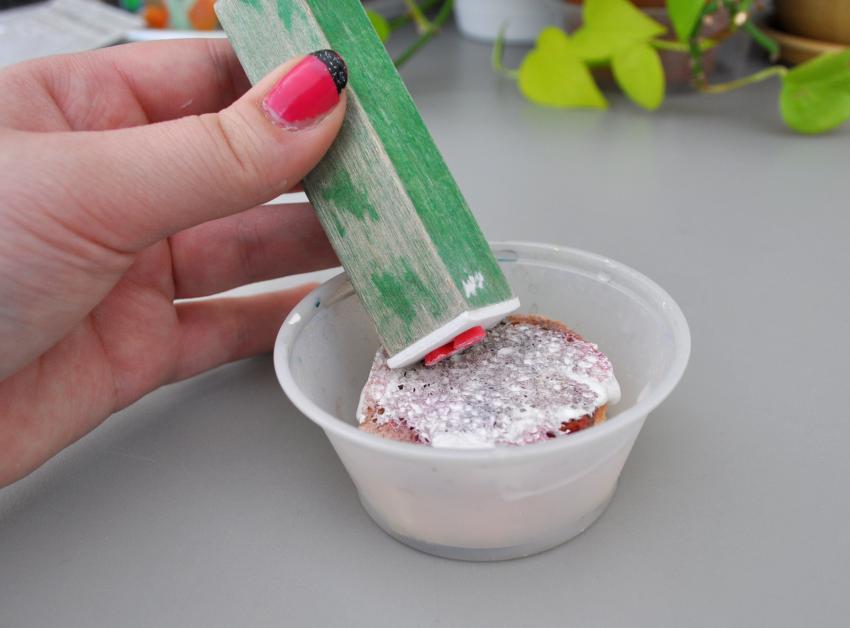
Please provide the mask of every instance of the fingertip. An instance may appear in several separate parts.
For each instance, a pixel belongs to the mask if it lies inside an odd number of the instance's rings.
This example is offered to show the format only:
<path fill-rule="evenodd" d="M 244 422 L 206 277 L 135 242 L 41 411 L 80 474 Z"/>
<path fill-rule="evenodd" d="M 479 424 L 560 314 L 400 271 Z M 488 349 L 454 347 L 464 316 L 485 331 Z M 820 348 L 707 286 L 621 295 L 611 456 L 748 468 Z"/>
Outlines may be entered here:
<path fill-rule="evenodd" d="M 348 81 L 348 69 L 340 55 L 332 50 L 321 50 L 300 58 L 293 64 L 288 65 L 270 88 L 264 83 L 261 91 L 265 94 L 262 101 L 262 108 L 269 119 L 277 126 L 289 131 L 297 131 L 317 125 L 339 107 L 341 103 L 343 108 L 345 91 Z"/>
<path fill-rule="evenodd" d="M 340 89 L 324 63 L 312 54 L 283 64 L 255 85 L 249 92 L 220 114 L 221 126 L 226 133 L 225 154 L 232 153 L 237 159 L 225 159 L 260 192 L 254 198 L 256 205 L 289 190 L 318 164 L 333 143 L 344 122 L 348 96 L 345 87 Z"/>

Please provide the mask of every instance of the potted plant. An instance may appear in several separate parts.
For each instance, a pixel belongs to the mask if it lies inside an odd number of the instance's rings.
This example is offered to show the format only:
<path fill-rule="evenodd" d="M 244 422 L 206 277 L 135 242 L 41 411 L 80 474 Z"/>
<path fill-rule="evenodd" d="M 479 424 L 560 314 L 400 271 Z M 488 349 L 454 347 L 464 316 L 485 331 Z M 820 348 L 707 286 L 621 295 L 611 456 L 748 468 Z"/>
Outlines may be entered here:
<path fill-rule="evenodd" d="M 666 79 L 667 85 L 687 85 L 690 81 L 690 71 L 689 60 L 687 56 L 670 50 L 658 49 L 659 54 Z M 667 0 L 631 0 L 631 3 L 649 17 L 665 26 L 668 32 L 661 38 L 674 41 L 676 38 L 667 8 Z M 582 12 L 584 0 L 554 0 L 566 4 L 568 9 L 564 22 L 564 26 L 568 34 L 577 30 L 583 25 Z M 712 15 L 712 19 L 701 24 L 699 35 L 703 37 L 710 38 L 723 33 L 728 27 L 728 21 L 725 15 Z M 716 49 L 706 50 L 703 56 L 703 64 L 706 74 L 710 74 L 714 68 L 716 53 Z M 610 83 L 610 72 L 603 71 L 594 73 L 599 77 L 604 77 Z"/>
<path fill-rule="evenodd" d="M 653 19 L 627 0 L 584 0 L 581 28 L 569 35 L 560 28 L 548 27 L 539 36 L 536 45 L 517 69 L 505 68 L 502 61 L 504 40 L 499 39 L 494 47 L 493 66 L 496 71 L 516 81 L 521 92 L 531 101 L 544 106 L 607 108 L 607 100 L 596 84 L 591 71 L 599 67 L 610 68 L 618 85 L 633 102 L 648 110 L 658 109 L 665 97 L 666 77 L 659 52 L 664 51 L 685 55 L 688 60 L 692 82 L 696 89 L 707 94 L 721 93 L 770 79 L 781 80 L 779 104 L 783 119 L 790 128 L 803 133 L 817 133 L 833 129 L 850 118 L 850 49 L 820 56 L 791 70 L 781 65 L 772 65 L 747 76 L 723 83 L 710 83 L 705 68 L 705 54 L 739 31 L 744 31 L 775 60 L 780 46 L 754 22 L 754 0 L 667 0 L 666 4 L 671 28 Z M 703 25 L 724 14 L 729 26 L 711 37 L 703 36 Z M 672 40 L 666 37 L 669 29 L 676 35 Z"/>
<path fill-rule="evenodd" d="M 413 23 L 420 36 L 400 54 L 394 60 L 397 67 L 401 67 L 434 38 L 440 31 L 442 27 L 452 14 L 454 0 L 401 0 L 405 8 L 400 11 L 395 7 L 390 14 L 371 9 L 377 3 L 366 3 L 367 14 L 380 39 L 384 42 L 388 40 L 393 32 Z"/>

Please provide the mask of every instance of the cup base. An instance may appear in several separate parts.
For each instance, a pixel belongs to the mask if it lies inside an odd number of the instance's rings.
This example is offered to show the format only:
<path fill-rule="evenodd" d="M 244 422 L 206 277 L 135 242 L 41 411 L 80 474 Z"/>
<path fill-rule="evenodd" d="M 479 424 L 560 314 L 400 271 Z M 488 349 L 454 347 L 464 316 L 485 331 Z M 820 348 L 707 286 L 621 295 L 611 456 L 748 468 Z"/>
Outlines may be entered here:
<path fill-rule="evenodd" d="M 388 535 L 399 542 L 421 552 L 447 559 L 475 562 L 487 562 L 508 560 L 526 557 L 552 549 L 578 536 L 587 529 L 599 518 L 609 505 L 616 491 L 616 483 L 610 494 L 593 510 L 568 526 L 557 531 L 557 535 L 552 535 L 541 541 L 505 547 L 461 547 L 436 544 L 411 538 L 397 533 L 386 523 L 362 495 L 358 492 L 361 505 L 373 521 Z"/>

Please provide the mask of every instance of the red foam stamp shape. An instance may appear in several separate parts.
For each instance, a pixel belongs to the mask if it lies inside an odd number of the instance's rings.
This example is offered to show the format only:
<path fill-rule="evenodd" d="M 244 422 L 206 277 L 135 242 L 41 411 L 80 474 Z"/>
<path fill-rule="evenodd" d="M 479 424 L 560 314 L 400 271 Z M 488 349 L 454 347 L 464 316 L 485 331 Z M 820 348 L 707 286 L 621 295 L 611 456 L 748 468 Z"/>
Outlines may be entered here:
<path fill-rule="evenodd" d="M 433 366 L 441 361 L 477 344 L 484 340 L 486 336 L 486 331 L 483 326 L 476 326 L 460 334 L 450 342 L 436 349 L 425 356 L 424 361 L 425 366 Z"/>

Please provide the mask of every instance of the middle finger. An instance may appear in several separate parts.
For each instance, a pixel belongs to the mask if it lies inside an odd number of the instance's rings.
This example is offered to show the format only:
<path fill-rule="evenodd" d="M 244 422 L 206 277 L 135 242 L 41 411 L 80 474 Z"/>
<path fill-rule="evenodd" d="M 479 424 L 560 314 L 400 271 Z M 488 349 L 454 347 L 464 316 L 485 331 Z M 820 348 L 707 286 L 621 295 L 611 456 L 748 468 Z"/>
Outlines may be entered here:
<path fill-rule="evenodd" d="M 250 283 L 290 275 L 321 270 L 338 266 L 339 262 L 311 206 L 303 204 L 261 206 L 232 216 L 210 221 L 178 233 L 170 238 L 174 284 L 176 298 L 191 298 L 211 295 Z"/>

